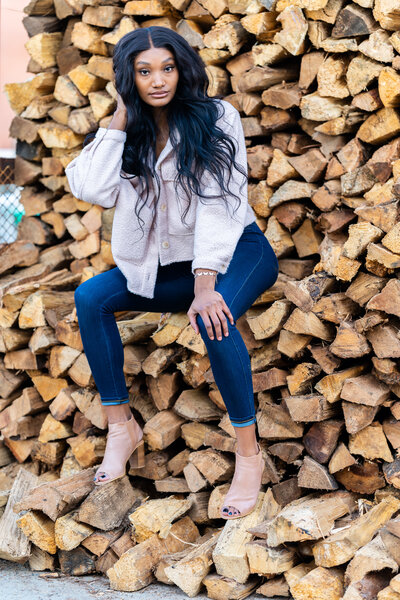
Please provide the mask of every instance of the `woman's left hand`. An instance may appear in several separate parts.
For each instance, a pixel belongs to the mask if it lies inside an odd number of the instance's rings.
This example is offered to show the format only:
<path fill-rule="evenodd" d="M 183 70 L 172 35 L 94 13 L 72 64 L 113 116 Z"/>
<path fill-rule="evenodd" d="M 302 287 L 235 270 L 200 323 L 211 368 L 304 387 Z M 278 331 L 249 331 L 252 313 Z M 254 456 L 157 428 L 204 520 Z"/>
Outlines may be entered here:
<path fill-rule="evenodd" d="M 199 333 L 199 328 L 196 321 L 196 314 L 200 314 L 202 318 L 208 333 L 210 339 L 214 339 L 212 325 L 213 323 L 218 340 L 222 340 L 222 335 L 221 324 L 226 337 L 229 333 L 227 320 L 225 314 L 227 315 L 232 325 L 234 324 L 234 319 L 222 295 L 215 290 L 207 289 L 198 291 L 187 313 L 191 324 L 196 333 Z"/>

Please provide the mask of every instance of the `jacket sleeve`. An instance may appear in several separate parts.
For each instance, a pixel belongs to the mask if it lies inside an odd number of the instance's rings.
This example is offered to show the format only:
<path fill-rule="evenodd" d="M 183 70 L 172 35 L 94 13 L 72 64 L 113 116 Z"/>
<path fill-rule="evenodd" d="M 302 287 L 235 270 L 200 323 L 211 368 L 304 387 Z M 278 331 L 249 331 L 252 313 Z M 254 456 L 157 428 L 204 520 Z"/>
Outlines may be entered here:
<path fill-rule="evenodd" d="M 114 206 L 118 196 L 120 185 L 120 172 L 122 164 L 122 156 L 127 135 L 125 131 L 100 127 L 92 141 L 82 149 L 81 153 L 70 162 L 64 170 L 72 193 L 75 197 L 86 202 L 109 208 Z"/>
<path fill-rule="evenodd" d="M 198 268 L 208 268 L 224 274 L 227 270 L 239 239 L 243 232 L 248 203 L 247 190 L 247 154 L 244 134 L 239 112 L 232 106 L 233 114 L 224 115 L 226 120 L 217 124 L 229 134 L 236 146 L 235 160 L 242 166 L 246 173 L 246 178 L 236 169 L 231 169 L 232 176 L 227 187 L 241 199 L 239 207 L 236 197 L 227 196 L 230 204 L 229 213 L 224 199 L 220 197 L 219 187 L 217 183 L 208 172 L 202 181 L 205 195 L 215 195 L 211 200 L 198 198 L 196 213 L 194 243 L 194 258 L 192 262 L 192 273 Z M 224 180 L 227 181 L 227 173 Z"/>

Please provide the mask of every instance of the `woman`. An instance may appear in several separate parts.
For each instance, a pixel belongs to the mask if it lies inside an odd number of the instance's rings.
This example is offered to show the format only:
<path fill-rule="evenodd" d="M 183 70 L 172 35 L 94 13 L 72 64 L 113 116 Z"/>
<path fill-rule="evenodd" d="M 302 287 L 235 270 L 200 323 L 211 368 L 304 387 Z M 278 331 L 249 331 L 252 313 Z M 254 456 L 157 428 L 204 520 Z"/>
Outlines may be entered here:
<path fill-rule="evenodd" d="M 256 421 L 249 354 L 235 322 L 277 278 L 277 260 L 268 241 L 256 223 L 254 213 L 247 200 L 247 166 L 245 140 L 238 111 L 227 101 L 208 97 L 205 66 L 198 55 L 179 34 L 168 28 L 154 26 L 129 32 L 116 45 L 112 59 L 119 102 L 107 129 L 99 128 L 94 137 L 67 167 L 66 172 L 72 193 L 80 199 L 109 208 L 115 206 L 111 245 L 116 267 L 81 283 L 74 294 L 84 350 L 108 417 L 108 432 L 105 456 L 95 476 L 95 484 L 101 485 L 124 475 L 127 459 L 135 466 L 143 465 L 143 432 L 131 413 L 123 370 L 123 348 L 113 312 L 127 310 L 165 312 L 187 311 L 191 326 L 204 339 L 215 381 L 225 402 L 237 439 L 235 473 L 221 513 L 222 518 L 239 518 L 253 510 L 258 496 L 264 464 L 255 432 Z M 236 201 L 235 210 L 231 210 L 231 201 Z"/>

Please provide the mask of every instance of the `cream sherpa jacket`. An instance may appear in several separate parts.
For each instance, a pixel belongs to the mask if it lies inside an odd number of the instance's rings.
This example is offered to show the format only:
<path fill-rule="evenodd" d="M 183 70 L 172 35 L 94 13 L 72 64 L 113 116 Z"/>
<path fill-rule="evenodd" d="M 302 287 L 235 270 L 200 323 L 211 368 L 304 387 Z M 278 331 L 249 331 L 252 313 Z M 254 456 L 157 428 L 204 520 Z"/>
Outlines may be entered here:
<path fill-rule="evenodd" d="M 176 186 L 174 182 L 177 171 L 172 144 L 170 137 L 156 162 L 156 170 L 160 180 L 160 187 L 154 177 L 148 200 L 141 210 L 140 215 L 145 222 L 143 235 L 134 208 L 140 198 L 137 177 L 130 180 L 121 178 L 122 156 L 127 135 L 125 131 L 100 127 L 94 138 L 67 166 L 65 171 L 72 194 L 78 199 L 108 208 L 115 206 L 111 240 L 111 248 L 115 263 L 127 279 L 127 290 L 145 297 L 153 298 L 159 262 L 162 266 L 175 262 L 191 260 L 193 273 L 196 268 L 214 269 L 222 274 L 226 272 L 238 241 L 245 227 L 257 218 L 247 199 L 247 179 L 235 169 L 228 187 L 240 196 L 240 205 L 231 218 L 238 201 L 233 198 L 228 212 L 225 202 L 218 196 L 218 186 L 206 171 L 202 180 L 206 195 L 216 194 L 214 199 L 202 201 L 192 194 L 190 207 L 185 218 L 186 226 L 180 214 L 186 209 L 188 198 L 180 186 Z M 230 103 L 224 100 L 217 100 L 222 110 L 216 124 L 229 134 L 235 143 L 237 160 L 247 172 L 247 157 L 244 135 L 239 113 Z M 245 181 L 241 192 L 239 185 Z M 154 202 L 159 192 L 159 202 Z"/>

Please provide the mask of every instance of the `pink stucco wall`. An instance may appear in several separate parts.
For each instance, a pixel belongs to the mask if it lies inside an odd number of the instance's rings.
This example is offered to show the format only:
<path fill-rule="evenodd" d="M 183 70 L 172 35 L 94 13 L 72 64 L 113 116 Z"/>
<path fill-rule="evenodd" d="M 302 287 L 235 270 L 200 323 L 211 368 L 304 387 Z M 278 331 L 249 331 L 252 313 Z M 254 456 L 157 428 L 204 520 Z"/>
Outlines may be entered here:
<path fill-rule="evenodd" d="M 4 91 L 4 84 L 27 81 L 33 77 L 33 74 L 27 73 L 26 68 L 30 58 L 23 44 L 29 39 L 21 20 L 27 15 L 23 11 L 24 6 L 28 5 L 28 0 L 0 0 L 0 116 L 0 156 L 5 156 L 10 154 L 15 148 L 15 140 L 9 137 L 8 131 L 11 121 L 15 114 L 11 109 Z"/>

